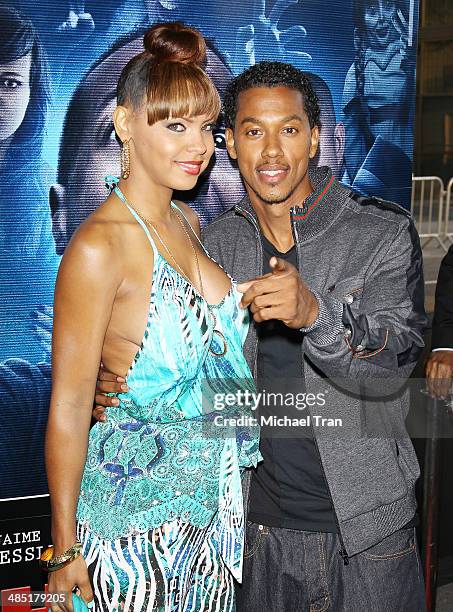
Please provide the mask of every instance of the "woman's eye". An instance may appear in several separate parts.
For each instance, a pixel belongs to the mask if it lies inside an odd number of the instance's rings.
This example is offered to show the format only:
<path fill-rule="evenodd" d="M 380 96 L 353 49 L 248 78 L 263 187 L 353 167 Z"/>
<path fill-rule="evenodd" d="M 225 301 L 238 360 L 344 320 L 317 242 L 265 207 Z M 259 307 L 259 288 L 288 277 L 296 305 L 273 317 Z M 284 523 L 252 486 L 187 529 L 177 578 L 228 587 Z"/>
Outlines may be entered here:
<path fill-rule="evenodd" d="M 2 78 L 0 82 L 2 87 L 6 89 L 15 89 L 21 86 L 22 84 L 21 82 L 16 79 L 10 78 Z"/>
<path fill-rule="evenodd" d="M 218 128 L 213 131 L 214 143 L 216 148 L 219 149 L 226 149 L 226 144 L 225 131 L 222 129 L 218 129 Z"/>
<path fill-rule="evenodd" d="M 210 132 L 214 132 L 215 128 L 216 130 L 216 125 L 213 123 L 209 123 L 211 124 L 206 124 L 203 128 L 204 131 Z"/>
<path fill-rule="evenodd" d="M 182 123 L 172 123 L 167 125 L 167 128 L 175 132 L 181 132 L 185 131 L 186 128 L 185 127 Z"/>

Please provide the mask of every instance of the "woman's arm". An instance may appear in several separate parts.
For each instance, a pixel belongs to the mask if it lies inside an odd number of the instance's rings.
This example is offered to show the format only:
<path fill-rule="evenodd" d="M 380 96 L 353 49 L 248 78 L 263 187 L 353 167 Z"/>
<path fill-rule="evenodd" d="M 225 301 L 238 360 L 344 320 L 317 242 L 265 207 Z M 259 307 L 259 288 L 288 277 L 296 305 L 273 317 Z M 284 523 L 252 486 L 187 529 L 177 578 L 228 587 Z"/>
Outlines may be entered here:
<path fill-rule="evenodd" d="M 121 280 L 121 271 L 115 263 L 114 238 L 108 235 L 102 224 L 92 221 L 82 226 L 69 245 L 62 260 L 56 284 L 54 324 L 52 346 L 52 389 L 46 441 L 46 463 L 52 510 L 52 537 L 56 554 L 63 552 L 74 544 L 76 537 L 75 513 L 81 478 L 87 451 L 87 444 L 96 379 L 105 335 L 111 315 L 114 299 Z M 57 575 L 66 570 L 58 570 Z"/>

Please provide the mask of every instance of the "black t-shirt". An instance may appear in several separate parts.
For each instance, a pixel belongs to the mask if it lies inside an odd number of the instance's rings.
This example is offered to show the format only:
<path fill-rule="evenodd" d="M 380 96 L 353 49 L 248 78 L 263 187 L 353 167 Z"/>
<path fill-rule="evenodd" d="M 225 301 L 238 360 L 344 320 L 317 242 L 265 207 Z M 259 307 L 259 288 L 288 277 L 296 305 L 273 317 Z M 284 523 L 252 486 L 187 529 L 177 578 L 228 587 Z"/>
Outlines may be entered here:
<path fill-rule="evenodd" d="M 265 525 L 310 531 L 337 532 L 335 517 L 318 450 L 309 426 L 292 439 L 291 429 L 287 429 L 282 437 L 271 427 L 263 428 L 260 448 L 264 460 L 252 474 L 248 520 Z M 268 391 L 285 391 L 285 381 L 298 380 L 303 385 L 301 346 L 303 335 L 299 330 L 290 329 L 281 321 L 272 320 L 258 324 L 258 391 L 261 387 Z M 270 272 L 269 261 L 273 255 L 286 260 L 297 267 L 296 247 L 285 253 L 281 253 L 262 235 L 264 273 Z M 284 405 L 277 405 L 271 408 L 260 407 L 261 413 L 302 417 L 307 415 L 307 410 L 295 414 L 294 410 Z"/>

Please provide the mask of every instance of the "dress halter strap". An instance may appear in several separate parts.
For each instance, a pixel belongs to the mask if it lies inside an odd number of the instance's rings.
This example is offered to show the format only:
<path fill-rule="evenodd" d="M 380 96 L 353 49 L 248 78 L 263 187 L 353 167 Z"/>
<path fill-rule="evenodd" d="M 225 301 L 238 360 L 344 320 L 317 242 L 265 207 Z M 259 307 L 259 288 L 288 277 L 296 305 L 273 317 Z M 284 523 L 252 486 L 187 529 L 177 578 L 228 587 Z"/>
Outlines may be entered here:
<path fill-rule="evenodd" d="M 159 254 L 158 250 L 153 239 L 149 230 L 145 223 L 139 216 L 132 208 L 128 203 L 124 195 L 117 185 L 113 190 L 122 202 L 126 205 L 130 212 L 143 229 L 151 245 L 153 251 L 154 259 L 156 260 Z"/>

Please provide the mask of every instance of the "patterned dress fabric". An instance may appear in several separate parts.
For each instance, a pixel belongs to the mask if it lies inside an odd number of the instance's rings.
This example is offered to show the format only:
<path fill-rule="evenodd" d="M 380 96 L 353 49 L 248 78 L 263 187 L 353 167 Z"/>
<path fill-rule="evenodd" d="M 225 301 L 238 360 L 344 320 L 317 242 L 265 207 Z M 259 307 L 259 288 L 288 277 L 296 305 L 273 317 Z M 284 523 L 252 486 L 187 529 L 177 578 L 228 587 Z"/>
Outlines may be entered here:
<path fill-rule="evenodd" d="M 242 353 L 242 345 L 248 329 L 248 313 L 238 306 L 240 295 L 233 280 L 230 289 L 218 305 L 208 304 L 187 279 L 176 271 L 158 251 L 146 226 L 116 188 L 116 192 L 146 233 L 154 253 L 154 262 L 148 319 L 143 339 L 127 375 L 128 392 L 119 396 L 120 406 L 107 409 L 107 422 L 97 422 L 90 431 L 88 451 L 77 509 L 78 528 L 95 591 L 96 610 L 222 611 L 235 609 L 232 578 L 241 579 L 244 527 L 241 473 L 244 467 L 256 466 L 259 459 L 259 428 L 250 423 L 251 411 L 240 401 L 219 410 L 217 399 L 228 393 L 240 397 L 245 391 L 254 392 L 253 379 Z M 245 426 L 236 425 L 237 417 L 246 417 Z"/>

